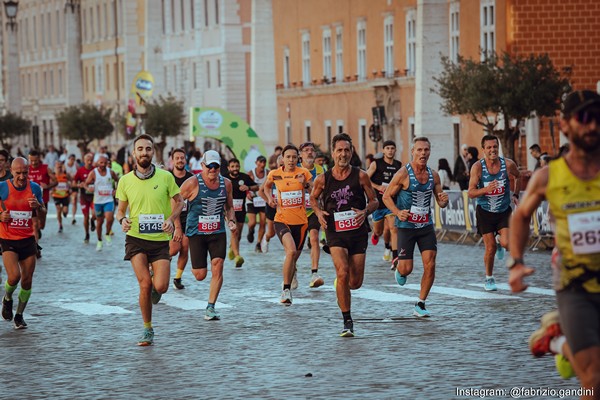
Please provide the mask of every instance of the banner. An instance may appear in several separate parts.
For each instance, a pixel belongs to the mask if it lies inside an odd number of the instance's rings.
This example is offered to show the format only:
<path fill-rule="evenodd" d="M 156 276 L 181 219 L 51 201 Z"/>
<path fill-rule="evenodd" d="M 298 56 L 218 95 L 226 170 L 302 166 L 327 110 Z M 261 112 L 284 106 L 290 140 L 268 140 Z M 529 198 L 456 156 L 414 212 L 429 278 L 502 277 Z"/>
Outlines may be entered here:
<path fill-rule="evenodd" d="M 435 202 L 436 225 L 436 229 L 442 229 L 452 231 L 464 231 L 467 229 L 466 216 L 466 210 L 463 195 L 461 191 L 446 191 L 449 198 L 448 206 L 445 208 L 440 208 Z"/>
<path fill-rule="evenodd" d="M 143 103 L 147 103 L 153 92 L 154 86 L 154 79 L 151 73 L 147 71 L 140 71 L 135 77 L 132 83 L 130 90 L 128 104 L 128 111 L 126 115 L 126 129 L 127 135 L 134 134 L 137 122 L 136 115 L 136 108 Z"/>

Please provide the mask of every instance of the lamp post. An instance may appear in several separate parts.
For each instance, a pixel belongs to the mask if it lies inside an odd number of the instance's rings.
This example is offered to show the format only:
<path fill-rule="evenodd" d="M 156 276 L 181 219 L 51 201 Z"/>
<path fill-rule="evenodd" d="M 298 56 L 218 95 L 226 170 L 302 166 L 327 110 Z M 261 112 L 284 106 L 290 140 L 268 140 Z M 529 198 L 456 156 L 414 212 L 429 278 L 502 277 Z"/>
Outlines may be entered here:
<path fill-rule="evenodd" d="M 13 31 L 17 28 L 16 17 L 18 9 L 18 1 L 9 0 L 8 1 L 4 1 L 4 5 L 6 16 L 8 21 L 7 23 L 7 27 L 9 27 L 11 31 Z"/>
<path fill-rule="evenodd" d="M 21 95 L 19 69 L 19 56 L 17 44 L 17 36 L 16 31 L 18 27 L 16 20 L 18 8 L 18 2 L 13 0 L 4 0 L 5 13 L 7 18 L 7 42 L 8 48 L 7 71 L 7 80 L 5 81 L 7 85 L 7 106 L 8 110 L 17 114 L 21 114 Z"/>

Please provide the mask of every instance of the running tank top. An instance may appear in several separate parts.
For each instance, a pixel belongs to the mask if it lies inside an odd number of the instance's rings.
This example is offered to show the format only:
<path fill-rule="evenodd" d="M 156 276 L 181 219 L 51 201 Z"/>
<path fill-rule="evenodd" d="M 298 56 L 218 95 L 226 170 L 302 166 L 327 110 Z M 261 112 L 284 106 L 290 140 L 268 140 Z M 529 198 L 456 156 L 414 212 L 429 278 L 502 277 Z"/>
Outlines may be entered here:
<path fill-rule="evenodd" d="M 186 236 L 214 234 L 225 232 L 225 219 L 224 210 L 227 199 L 227 195 L 224 177 L 219 174 L 219 187 L 215 189 L 211 189 L 207 187 L 201 175 L 199 173 L 197 176 L 199 186 L 198 190 L 198 194 L 193 200 L 189 200 L 188 205 L 188 211 L 186 225 Z"/>
<path fill-rule="evenodd" d="M 360 182 L 360 169 L 357 167 L 351 167 L 351 171 L 348 177 L 344 180 L 340 181 L 333 177 L 332 170 L 325 171 L 325 186 L 322 195 L 324 210 L 330 214 L 327 217 L 327 231 L 331 233 L 339 233 L 368 234 L 369 229 L 367 219 L 359 226 L 356 222 L 355 217 L 356 213 L 352 209 L 364 210 L 367 204 L 364 190 Z"/>
<path fill-rule="evenodd" d="M 56 174 L 57 186 L 54 187 L 52 191 L 52 197 L 61 199 L 69 196 L 69 185 L 68 178 L 66 172 L 61 174 Z"/>
<path fill-rule="evenodd" d="M 549 162 L 548 181 L 546 196 L 555 225 L 555 241 L 559 254 L 558 260 L 559 276 L 556 289 L 561 290 L 570 287 L 590 293 L 600 293 L 600 174 L 590 180 L 581 180 L 571 172 L 563 157 Z"/>
<path fill-rule="evenodd" d="M 498 173 L 492 175 L 487 168 L 484 158 L 480 160 L 482 171 L 480 179 L 476 188 L 480 189 L 488 186 L 492 181 L 496 180 L 500 183 L 500 187 L 499 187 L 491 193 L 486 194 L 477 198 L 476 203 L 486 211 L 496 213 L 501 213 L 507 210 L 510 206 L 510 197 L 509 180 L 505 160 L 503 157 L 499 157 L 501 165 Z"/>
<path fill-rule="evenodd" d="M 33 168 L 30 164 L 29 171 L 29 179 L 34 182 L 41 186 L 44 184 L 49 184 L 50 180 L 48 173 L 48 165 L 44 164 L 39 164 L 38 168 Z M 46 204 L 49 200 L 50 189 L 43 189 L 43 200 Z"/>
<path fill-rule="evenodd" d="M 396 202 L 396 206 L 401 210 L 409 210 L 409 218 L 405 221 L 401 221 L 396 217 L 395 222 L 395 226 L 399 228 L 410 228 L 414 229 L 421 228 L 432 224 L 431 202 L 434 185 L 434 179 L 431 169 L 427 167 L 428 178 L 426 182 L 422 183 L 417 180 L 413 169 L 410 163 L 405 165 L 409 175 L 409 187 L 401 191 L 398 196 Z"/>
<path fill-rule="evenodd" d="M 103 177 L 97 168 L 95 168 L 94 197 L 94 204 L 106 204 L 114 201 L 113 197 L 114 183 L 111 172 L 110 168 L 106 168 L 106 173 Z"/>
<path fill-rule="evenodd" d="M 9 212 L 11 219 L 7 222 L 0 223 L 0 238 L 10 240 L 19 240 L 28 238 L 34 236 L 32 216 L 33 216 L 32 208 L 29 205 L 28 198 L 34 197 L 30 182 L 27 182 L 27 186 L 22 190 L 17 190 L 14 186 L 12 180 L 6 181 L 8 189 L 8 194 L 7 198 L 3 200 L 4 205 Z"/>
<path fill-rule="evenodd" d="M 392 164 L 388 164 L 383 158 L 374 160 L 376 164 L 376 169 L 371 179 L 372 182 L 379 185 L 387 186 L 391 181 L 396 172 L 402 167 L 402 163 L 397 160 L 393 160 Z M 387 208 L 384 203 L 382 198 L 383 192 L 376 191 L 377 198 L 379 202 L 378 209 L 385 209 Z M 396 201 L 395 197 L 393 201 Z"/>
<path fill-rule="evenodd" d="M 263 198 L 259 196 L 257 192 L 252 192 L 252 198 L 247 198 L 247 204 L 251 204 L 255 207 L 265 207 L 266 203 Z M 258 179 L 256 168 L 253 168 L 252 171 L 253 180 L 260 188 L 268 176 L 268 171 L 266 168 L 263 172 L 263 177 Z"/>
<path fill-rule="evenodd" d="M 176 183 L 178 187 L 181 187 L 186 180 L 195 175 L 190 172 L 186 170 L 185 169 L 185 173 L 182 178 L 176 177 L 172 170 L 171 173 L 172 173 Z M 182 223 L 186 221 L 188 209 L 188 200 L 184 200 L 184 205 L 182 210 L 180 214 L 180 219 Z"/>

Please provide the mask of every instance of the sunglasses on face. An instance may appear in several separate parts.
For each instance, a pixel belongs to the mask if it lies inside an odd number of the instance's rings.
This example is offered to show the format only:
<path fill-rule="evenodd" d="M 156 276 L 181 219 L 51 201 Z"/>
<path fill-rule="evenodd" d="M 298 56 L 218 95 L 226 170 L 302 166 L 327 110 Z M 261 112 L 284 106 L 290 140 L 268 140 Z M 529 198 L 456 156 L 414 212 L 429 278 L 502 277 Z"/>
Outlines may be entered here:
<path fill-rule="evenodd" d="M 576 113 L 575 117 L 580 124 L 586 125 L 594 121 L 598 124 L 600 125 L 600 109 L 595 108 L 593 109 L 588 109 L 582 110 Z"/>
<path fill-rule="evenodd" d="M 219 164 L 215 163 L 212 163 L 206 166 L 208 170 L 218 170 L 220 168 Z"/>

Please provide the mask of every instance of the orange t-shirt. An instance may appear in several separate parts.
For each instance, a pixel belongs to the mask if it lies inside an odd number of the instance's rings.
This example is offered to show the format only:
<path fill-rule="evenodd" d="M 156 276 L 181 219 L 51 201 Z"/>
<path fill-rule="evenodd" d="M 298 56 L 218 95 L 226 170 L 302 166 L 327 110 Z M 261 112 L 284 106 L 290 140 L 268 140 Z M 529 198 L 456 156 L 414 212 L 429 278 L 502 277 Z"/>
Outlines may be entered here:
<path fill-rule="evenodd" d="M 312 180 L 312 175 L 307 169 L 297 166 L 293 172 L 285 172 L 281 166 L 280 168 L 270 171 L 267 179 L 273 182 L 276 187 L 278 192 L 277 199 L 277 210 L 274 221 L 283 223 L 289 225 L 300 225 L 308 223 L 305 206 L 304 195 L 305 192 L 304 185 Z"/>

